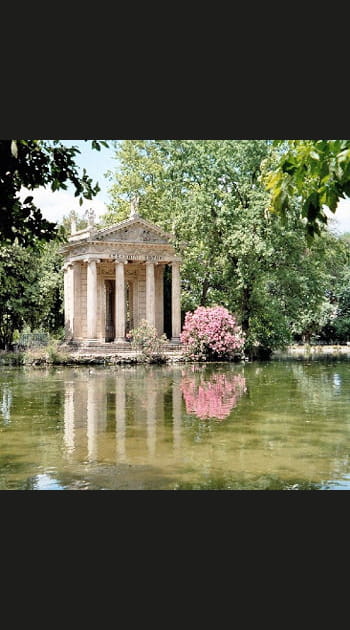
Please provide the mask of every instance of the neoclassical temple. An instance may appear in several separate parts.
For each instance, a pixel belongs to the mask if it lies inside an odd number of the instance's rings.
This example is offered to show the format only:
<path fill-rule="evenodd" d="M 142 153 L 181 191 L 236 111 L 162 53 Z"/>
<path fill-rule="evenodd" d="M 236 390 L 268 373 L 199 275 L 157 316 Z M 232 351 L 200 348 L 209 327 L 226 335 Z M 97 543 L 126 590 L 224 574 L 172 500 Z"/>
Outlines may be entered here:
<path fill-rule="evenodd" d="M 144 219 L 138 214 L 135 203 L 131 204 L 130 218 L 107 228 L 97 229 L 90 220 L 88 228 L 77 232 L 73 229 L 67 243 L 61 249 L 64 259 L 64 293 L 65 335 L 66 341 L 89 344 L 114 342 L 120 344 L 125 343 L 128 331 L 138 326 L 141 320 L 145 319 L 156 327 L 159 335 L 164 332 L 164 270 L 166 265 L 171 266 L 171 342 L 177 345 L 180 341 L 181 323 L 180 294 L 180 266 L 182 259 L 176 252 L 170 241 L 172 235 L 164 232 L 157 226 Z"/>

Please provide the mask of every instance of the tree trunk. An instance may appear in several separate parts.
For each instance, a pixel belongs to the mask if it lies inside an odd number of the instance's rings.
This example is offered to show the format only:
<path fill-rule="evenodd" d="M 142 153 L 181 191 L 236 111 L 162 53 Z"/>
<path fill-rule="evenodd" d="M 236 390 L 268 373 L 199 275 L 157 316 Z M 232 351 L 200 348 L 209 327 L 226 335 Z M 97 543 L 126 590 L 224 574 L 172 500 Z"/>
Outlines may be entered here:
<path fill-rule="evenodd" d="M 200 306 L 206 306 L 207 298 L 207 294 L 210 284 L 209 286 L 209 281 L 207 277 L 205 277 L 203 282 L 202 291 L 200 302 Z"/>

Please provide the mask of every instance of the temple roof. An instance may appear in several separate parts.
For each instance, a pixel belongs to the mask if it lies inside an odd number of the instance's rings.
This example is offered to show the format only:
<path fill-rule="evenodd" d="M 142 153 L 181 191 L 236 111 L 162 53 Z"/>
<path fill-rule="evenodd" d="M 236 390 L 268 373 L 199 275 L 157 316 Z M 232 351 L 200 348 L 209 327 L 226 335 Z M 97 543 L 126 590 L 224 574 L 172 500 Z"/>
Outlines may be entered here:
<path fill-rule="evenodd" d="M 97 230 L 93 225 L 71 235 L 68 240 L 69 244 L 85 243 L 89 241 L 116 242 L 141 243 L 145 242 L 152 243 L 160 243 L 167 244 L 172 239 L 173 235 L 164 231 L 154 224 L 144 219 L 136 213 L 131 217 L 111 226 Z"/>

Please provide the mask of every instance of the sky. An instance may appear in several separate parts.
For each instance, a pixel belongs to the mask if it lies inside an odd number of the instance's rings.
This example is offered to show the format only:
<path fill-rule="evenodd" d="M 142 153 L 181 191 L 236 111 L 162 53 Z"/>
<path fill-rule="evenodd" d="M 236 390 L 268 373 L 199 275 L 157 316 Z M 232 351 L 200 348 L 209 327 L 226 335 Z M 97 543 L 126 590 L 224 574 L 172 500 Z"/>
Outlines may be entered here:
<path fill-rule="evenodd" d="M 69 146 L 76 145 L 82 153 L 76 155 L 76 162 L 81 172 L 84 167 L 95 184 L 98 180 L 101 190 L 92 200 L 84 200 L 83 205 L 79 205 L 78 197 L 74 197 L 74 186 L 68 185 L 67 191 L 57 191 L 53 192 L 48 188 L 39 188 L 34 191 L 28 191 L 22 189 L 21 197 L 25 198 L 28 194 L 33 195 L 34 201 L 42 211 L 43 216 L 47 219 L 55 222 L 59 221 L 74 208 L 80 216 L 87 210 L 91 208 L 95 211 L 96 220 L 106 211 L 109 200 L 108 189 L 112 184 L 104 175 L 108 170 L 115 171 L 118 163 L 115 157 L 115 151 L 111 143 L 108 149 L 102 146 L 100 152 L 91 148 L 91 141 L 77 140 L 62 140 L 63 144 Z M 326 209 L 326 214 L 330 217 L 329 226 L 335 233 L 340 234 L 350 231 L 350 198 L 340 200 L 335 215 Z"/>
<path fill-rule="evenodd" d="M 79 198 L 74 196 L 74 187 L 70 184 L 67 185 L 67 190 L 60 190 L 52 192 L 50 187 L 45 188 L 41 187 L 30 192 L 22 187 L 21 198 L 25 198 L 29 194 L 34 197 L 34 202 L 40 207 L 43 217 L 54 222 L 58 222 L 73 209 L 77 211 L 81 217 L 85 211 L 91 208 L 95 211 L 96 220 L 107 210 L 106 205 L 109 200 L 108 190 L 112 183 L 105 177 L 105 173 L 110 170 L 115 171 L 117 164 L 115 157 L 115 151 L 111 143 L 108 149 L 102 146 L 100 151 L 91 148 L 91 141 L 77 140 L 62 140 L 62 143 L 67 146 L 76 146 L 80 149 L 81 153 L 76 155 L 75 160 L 81 175 L 84 167 L 86 169 L 88 176 L 92 178 L 94 184 L 98 181 L 101 191 L 91 200 L 84 200 L 81 206 L 79 204 Z"/>

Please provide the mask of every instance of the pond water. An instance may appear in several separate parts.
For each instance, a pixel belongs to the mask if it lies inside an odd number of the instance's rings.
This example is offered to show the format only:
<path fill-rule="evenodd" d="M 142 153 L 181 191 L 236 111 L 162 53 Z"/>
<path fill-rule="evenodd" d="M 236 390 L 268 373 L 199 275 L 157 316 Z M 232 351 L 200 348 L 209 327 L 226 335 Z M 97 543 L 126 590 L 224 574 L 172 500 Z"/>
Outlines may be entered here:
<path fill-rule="evenodd" d="M 303 490 L 350 489 L 350 362 L 346 360 L 322 361 L 291 360 L 240 364 L 179 364 L 160 366 L 29 368 L 0 368 L 0 490 L 6 490 L 252 490 Z"/>

